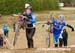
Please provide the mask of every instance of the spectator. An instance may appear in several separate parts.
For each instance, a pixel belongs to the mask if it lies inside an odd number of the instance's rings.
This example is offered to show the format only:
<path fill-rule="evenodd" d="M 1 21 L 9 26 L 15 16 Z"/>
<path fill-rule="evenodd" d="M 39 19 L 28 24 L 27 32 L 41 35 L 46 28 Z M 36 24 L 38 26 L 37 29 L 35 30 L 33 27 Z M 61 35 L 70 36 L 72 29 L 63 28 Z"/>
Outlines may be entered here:
<path fill-rule="evenodd" d="M 68 33 L 65 28 L 64 30 L 63 28 L 62 38 L 63 36 L 63 42 L 64 46 L 67 46 L 68 42 Z"/>

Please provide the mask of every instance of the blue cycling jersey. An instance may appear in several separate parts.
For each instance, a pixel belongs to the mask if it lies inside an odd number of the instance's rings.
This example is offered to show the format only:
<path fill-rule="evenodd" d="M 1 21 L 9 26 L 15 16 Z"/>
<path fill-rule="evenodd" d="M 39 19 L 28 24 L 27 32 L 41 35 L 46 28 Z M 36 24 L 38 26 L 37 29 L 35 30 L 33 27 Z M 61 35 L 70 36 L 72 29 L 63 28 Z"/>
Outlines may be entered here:
<path fill-rule="evenodd" d="M 8 28 L 7 25 L 4 25 L 3 27 L 3 31 L 6 32 L 8 32 Z"/>
<path fill-rule="evenodd" d="M 53 28 L 53 34 L 56 35 L 60 34 L 64 26 L 66 26 L 66 23 L 64 21 L 60 23 L 58 20 L 53 20 L 52 22 L 54 27 Z"/>
<path fill-rule="evenodd" d="M 25 16 L 29 16 L 30 18 L 30 20 L 29 20 L 32 24 L 36 23 L 36 17 L 34 13 L 30 13 L 29 15 L 25 14 L 22 15 Z"/>

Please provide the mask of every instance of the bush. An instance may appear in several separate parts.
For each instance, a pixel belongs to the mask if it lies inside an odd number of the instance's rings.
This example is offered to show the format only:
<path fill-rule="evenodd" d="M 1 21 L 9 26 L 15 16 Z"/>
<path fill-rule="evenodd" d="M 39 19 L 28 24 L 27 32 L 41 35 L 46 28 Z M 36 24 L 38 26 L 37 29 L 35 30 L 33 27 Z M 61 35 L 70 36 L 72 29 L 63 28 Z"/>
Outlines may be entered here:
<path fill-rule="evenodd" d="M 24 11 L 24 10 L 25 5 L 24 7 L 25 3 L 30 3 L 33 8 L 34 11 L 38 11 L 49 10 L 54 10 L 59 9 L 58 3 L 57 0 L 0 0 L 0 13 L 3 14 L 10 14 L 22 12 L 21 13 Z"/>

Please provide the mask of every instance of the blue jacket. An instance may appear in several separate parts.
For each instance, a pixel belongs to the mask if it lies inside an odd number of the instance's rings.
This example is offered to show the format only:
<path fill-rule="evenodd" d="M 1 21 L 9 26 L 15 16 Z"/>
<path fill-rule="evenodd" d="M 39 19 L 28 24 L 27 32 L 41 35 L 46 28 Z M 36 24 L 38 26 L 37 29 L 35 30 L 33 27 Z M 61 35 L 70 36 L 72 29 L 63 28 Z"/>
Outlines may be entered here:
<path fill-rule="evenodd" d="M 29 21 L 33 24 L 36 23 L 36 17 L 34 13 L 30 13 L 29 15 L 23 14 L 23 16 L 29 16 L 30 17 Z"/>
<path fill-rule="evenodd" d="M 61 23 L 60 24 L 58 20 L 53 20 L 53 26 L 54 24 L 53 30 L 53 34 L 56 35 L 60 34 L 64 26 L 66 26 L 66 23 L 64 21 Z"/>
<path fill-rule="evenodd" d="M 25 14 L 22 15 L 25 16 L 30 19 L 27 21 L 26 22 L 26 28 L 32 28 L 36 26 L 34 26 L 36 22 L 36 18 L 35 14 L 31 13 L 29 15 Z"/>
<path fill-rule="evenodd" d="M 6 32 L 8 32 L 8 28 L 6 24 L 3 26 L 3 31 Z"/>

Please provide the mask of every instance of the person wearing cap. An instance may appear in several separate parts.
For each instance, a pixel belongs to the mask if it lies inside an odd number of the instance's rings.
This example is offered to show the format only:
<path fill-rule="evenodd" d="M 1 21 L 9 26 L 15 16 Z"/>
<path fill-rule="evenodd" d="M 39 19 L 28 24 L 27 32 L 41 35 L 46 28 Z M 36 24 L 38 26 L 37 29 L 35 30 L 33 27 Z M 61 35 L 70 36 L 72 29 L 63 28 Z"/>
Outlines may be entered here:
<path fill-rule="evenodd" d="M 32 12 L 32 8 L 31 7 L 27 7 L 25 10 L 25 14 L 23 14 L 24 22 L 25 22 L 26 34 L 27 42 L 28 48 L 33 48 L 34 46 L 33 41 L 33 37 L 35 33 L 36 28 L 35 25 L 36 21 L 36 17 L 34 13 Z"/>
<path fill-rule="evenodd" d="M 58 47 L 58 44 L 59 44 L 59 47 L 62 47 L 62 44 L 61 43 L 62 43 L 62 35 L 61 34 L 62 33 L 62 30 L 64 26 L 66 26 L 72 29 L 72 31 L 74 31 L 74 28 L 70 25 L 67 24 L 66 22 L 64 22 L 64 18 L 65 16 L 61 14 L 59 15 L 57 20 L 56 19 L 53 19 L 50 24 L 53 24 L 53 29 L 52 29 L 53 37 L 54 37 L 54 45 L 55 45 L 55 47 Z M 58 42 L 60 42 L 58 43 Z"/>

